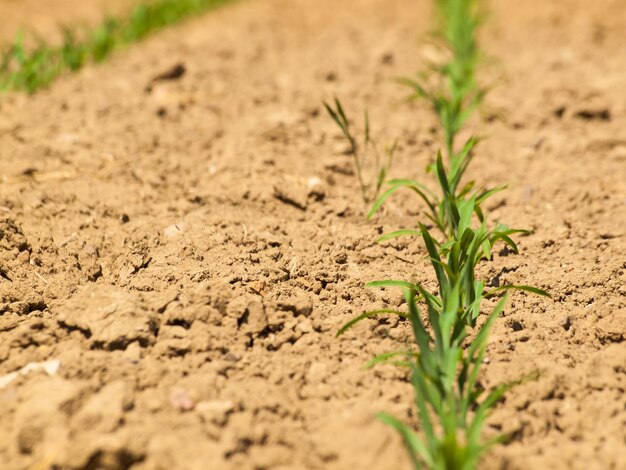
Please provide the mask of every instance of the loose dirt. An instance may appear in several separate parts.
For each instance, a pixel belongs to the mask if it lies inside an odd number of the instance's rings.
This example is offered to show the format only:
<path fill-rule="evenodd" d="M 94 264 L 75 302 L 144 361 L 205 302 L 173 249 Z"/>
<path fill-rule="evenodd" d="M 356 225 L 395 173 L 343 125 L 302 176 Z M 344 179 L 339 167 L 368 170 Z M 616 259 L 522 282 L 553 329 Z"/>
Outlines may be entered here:
<path fill-rule="evenodd" d="M 10 95 L 0 98 L 0 376 L 31 367 L 0 385 L 0 460 L 3 469 L 46 468 L 73 469 L 409 469 L 410 465 L 398 437 L 372 416 L 383 409 L 413 423 L 412 392 L 405 372 L 389 365 L 366 371 L 362 365 L 376 353 L 405 348 L 411 337 L 406 324 L 384 319 L 367 321 L 337 340 L 337 327 L 363 310 L 401 303 L 398 292 L 365 289 L 364 283 L 373 279 L 410 277 L 434 285 L 420 242 L 407 239 L 383 245 L 373 243 L 380 232 L 415 225 L 421 206 L 408 195 L 392 200 L 381 214 L 368 223 L 343 141 L 320 105 L 336 93 L 356 116 L 367 103 L 376 137 L 400 145 L 392 176 L 424 178 L 439 141 L 433 116 L 422 104 L 405 104 L 406 92 L 390 79 L 413 73 L 432 48 L 422 40 L 432 24 L 422 1 L 249 0 L 176 27 L 118 54 L 108 63 L 65 78 L 35 96 Z M 485 136 L 470 173 L 481 185 L 510 184 L 491 204 L 492 219 L 534 231 L 520 240 L 521 255 L 501 251 L 480 269 L 491 285 L 526 282 L 551 291 L 553 301 L 516 293 L 492 334 L 482 381 L 486 388 L 539 371 L 539 376 L 511 390 L 489 420 L 487 434 L 512 433 L 511 443 L 493 449 L 479 466 L 485 469 L 626 469 L 626 304 L 625 299 L 626 57 L 623 53 L 626 14 L 621 1 L 493 1 L 482 43 L 492 61 L 482 76 L 495 87 L 470 130 Z M 181 63 L 187 72 L 173 80 L 151 81 Z"/>

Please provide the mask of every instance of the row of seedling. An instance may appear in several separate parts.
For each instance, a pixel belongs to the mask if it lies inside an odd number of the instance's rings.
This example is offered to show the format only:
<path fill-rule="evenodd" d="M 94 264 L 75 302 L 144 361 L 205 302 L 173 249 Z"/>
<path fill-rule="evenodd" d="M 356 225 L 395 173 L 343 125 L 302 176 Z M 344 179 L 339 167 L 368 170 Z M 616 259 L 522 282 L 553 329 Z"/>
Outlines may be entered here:
<path fill-rule="evenodd" d="M 459 132 L 483 98 L 484 92 L 476 80 L 476 71 L 481 59 L 475 36 L 481 23 L 481 12 L 477 0 L 436 0 L 439 25 L 438 41 L 449 59 L 439 64 L 433 64 L 415 80 L 401 79 L 402 83 L 411 87 L 414 98 L 423 100 L 431 106 L 440 123 L 444 153 L 440 151 L 426 172 L 435 179 L 438 191 L 434 192 L 417 180 L 401 179 L 385 181 L 395 146 L 388 152 L 370 188 L 362 178 L 362 156 L 341 103 L 337 100 L 327 110 L 350 143 L 364 199 L 375 195 L 370 217 L 398 190 L 407 189 L 413 192 L 423 206 L 426 219 L 414 228 L 400 230 L 381 236 L 379 243 L 401 236 L 417 236 L 422 239 L 438 285 L 437 292 L 432 292 L 412 280 L 386 280 L 370 282 L 370 287 L 402 289 L 406 310 L 382 309 L 362 313 L 342 327 L 339 335 L 362 320 L 379 315 L 394 315 L 408 320 L 416 346 L 410 351 L 391 351 L 374 358 L 369 364 L 390 362 L 409 368 L 420 425 L 419 436 L 409 425 L 383 412 L 378 417 L 401 434 L 415 469 L 424 465 L 432 469 L 450 470 L 473 469 L 486 449 L 505 437 L 483 438 L 483 428 L 488 414 L 512 384 L 502 384 L 487 392 L 479 383 L 480 369 L 483 363 L 490 329 L 505 307 L 507 300 L 506 290 L 517 289 L 548 295 L 534 287 L 507 285 L 487 291 L 485 281 L 476 277 L 476 266 L 491 259 L 494 245 L 502 243 L 517 254 L 518 248 L 513 238 L 528 231 L 511 229 L 500 223 L 490 224 L 484 205 L 490 197 L 505 188 L 477 189 L 474 181 L 465 182 L 464 177 L 475 154 L 478 138 L 472 137 L 461 145 L 456 144 Z M 364 148 L 375 147 L 369 136 L 369 122 L 366 116 Z M 484 299 L 500 298 L 491 311 L 484 312 Z"/>
<path fill-rule="evenodd" d="M 62 28 L 62 42 L 58 45 L 51 44 L 36 35 L 27 35 L 22 32 L 18 33 L 13 42 L 2 50 L 0 56 L 0 91 L 16 90 L 31 93 L 48 86 L 60 75 L 66 72 L 77 71 L 90 62 L 98 63 L 104 61 L 116 50 L 126 45 L 142 40 L 151 34 L 163 28 L 227 3 L 232 0 L 151 0 L 137 4 L 127 17 L 108 16 L 100 25 L 93 29 L 72 27 L 67 25 Z"/>

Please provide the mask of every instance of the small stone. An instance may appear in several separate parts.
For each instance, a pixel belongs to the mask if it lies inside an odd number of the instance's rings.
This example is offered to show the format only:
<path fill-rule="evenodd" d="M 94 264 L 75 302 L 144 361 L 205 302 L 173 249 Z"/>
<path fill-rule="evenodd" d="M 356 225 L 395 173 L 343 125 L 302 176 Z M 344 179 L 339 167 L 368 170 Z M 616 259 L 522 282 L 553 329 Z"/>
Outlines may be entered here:
<path fill-rule="evenodd" d="M 142 355 L 141 348 L 137 342 L 132 342 L 126 349 L 123 354 L 124 358 L 131 362 L 136 363 L 140 361 Z"/>
<path fill-rule="evenodd" d="M 572 320 L 570 315 L 569 314 L 565 314 L 560 318 L 559 323 L 562 328 L 566 331 L 569 331 L 572 325 Z"/>
<path fill-rule="evenodd" d="M 243 295 L 230 302 L 227 308 L 227 315 L 237 320 L 238 328 L 251 331 L 253 333 L 259 333 L 268 326 L 268 321 L 264 305 L 261 297 L 253 295 Z"/>
<path fill-rule="evenodd" d="M 165 228 L 164 231 L 164 235 L 169 238 L 173 238 L 178 236 L 184 233 L 185 229 L 185 224 L 181 223 L 176 223 Z"/>
<path fill-rule="evenodd" d="M 318 202 L 324 200 L 326 196 L 326 191 L 323 183 L 321 179 L 317 177 L 310 177 L 307 181 L 307 185 L 309 189 L 308 193 L 308 197 Z"/>
<path fill-rule="evenodd" d="M 344 252 L 340 253 L 335 257 L 335 262 L 338 264 L 345 264 L 347 261 L 347 254 Z"/>
<path fill-rule="evenodd" d="M 290 180 L 284 179 L 281 183 L 273 186 L 274 197 L 283 202 L 302 210 L 307 210 L 309 189 L 304 185 Z"/>
<path fill-rule="evenodd" d="M 226 400 L 215 400 L 211 401 L 204 401 L 197 403 L 196 410 L 205 422 L 214 424 L 221 427 L 227 424 L 228 416 L 235 410 L 235 405 L 232 401 Z"/>
<path fill-rule="evenodd" d="M 291 311 L 297 316 L 301 315 L 306 317 L 310 315 L 313 309 L 312 303 L 308 296 L 303 292 L 288 299 L 284 300 L 278 302 L 278 307 L 283 310 Z"/>
<path fill-rule="evenodd" d="M 314 176 L 307 179 L 307 186 L 311 189 L 316 188 L 314 187 L 319 186 L 322 184 L 322 180 L 318 177 Z"/>
<path fill-rule="evenodd" d="M 224 355 L 224 360 L 228 362 L 231 362 L 235 363 L 241 360 L 241 356 L 237 354 L 232 352 L 229 352 Z"/>
<path fill-rule="evenodd" d="M 132 390 L 126 382 L 120 380 L 112 382 L 106 385 L 97 393 L 89 398 L 85 404 L 76 415 L 75 422 L 78 423 L 78 427 L 103 432 L 112 432 L 122 424 L 123 414 L 133 406 L 134 398 Z"/>
<path fill-rule="evenodd" d="M 304 319 L 296 325 L 296 330 L 301 332 L 305 334 L 313 332 L 313 328 L 311 323 L 308 319 Z"/>
<path fill-rule="evenodd" d="M 261 280 L 262 281 L 252 281 L 246 286 L 257 294 L 261 295 L 265 294 L 266 288 L 267 286 L 265 281 Z"/>
<path fill-rule="evenodd" d="M 30 252 L 26 250 L 21 252 L 20 252 L 17 257 L 17 261 L 22 264 L 28 264 L 30 260 Z"/>
<path fill-rule="evenodd" d="M 307 380 L 310 383 L 316 383 L 320 382 L 324 380 L 328 373 L 328 369 L 325 363 L 319 362 L 313 362 L 309 368 L 306 374 Z"/>
<path fill-rule="evenodd" d="M 178 387 L 171 390 L 170 397 L 170 403 L 174 409 L 181 412 L 185 412 L 193 410 L 196 406 L 194 401 L 189 395 L 185 389 Z"/>

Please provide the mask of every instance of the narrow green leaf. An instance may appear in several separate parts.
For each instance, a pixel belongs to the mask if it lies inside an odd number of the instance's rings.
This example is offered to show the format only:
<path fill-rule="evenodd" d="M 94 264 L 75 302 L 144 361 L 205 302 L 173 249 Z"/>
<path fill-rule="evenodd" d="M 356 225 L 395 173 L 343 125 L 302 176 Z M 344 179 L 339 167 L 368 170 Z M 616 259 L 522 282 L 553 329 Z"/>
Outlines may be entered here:
<path fill-rule="evenodd" d="M 391 352 L 380 354 L 376 356 L 372 359 L 366 363 L 365 368 L 368 369 L 382 363 L 387 363 L 391 362 L 393 365 L 399 365 L 405 367 L 410 367 L 409 363 L 405 361 L 391 361 L 400 356 L 407 358 L 411 357 L 416 359 L 420 356 L 417 354 L 404 351 L 399 351 L 397 352 Z"/>
<path fill-rule="evenodd" d="M 519 253 L 519 250 L 517 244 L 507 235 L 501 232 L 495 232 L 491 238 L 491 245 L 495 244 L 498 240 L 501 240 L 512 249 L 515 254 Z"/>
<path fill-rule="evenodd" d="M 480 206 L 484 201 L 493 195 L 507 188 L 509 186 L 505 184 L 506 185 L 501 185 L 491 189 L 484 191 L 478 195 L 476 195 L 476 205 Z"/>
<path fill-rule="evenodd" d="M 412 372 L 411 377 L 415 393 L 415 402 L 419 411 L 419 415 L 423 431 L 426 436 L 429 449 L 437 449 L 438 443 L 428 408 L 427 403 L 431 405 L 436 415 L 441 415 L 443 412 L 441 405 L 441 398 L 437 390 L 426 379 L 426 375 L 418 367 L 415 363 L 412 363 Z M 420 356 L 423 360 L 424 355 Z"/>
<path fill-rule="evenodd" d="M 491 290 L 486 293 L 484 297 L 486 298 L 490 298 L 500 292 L 507 290 L 519 290 L 528 292 L 536 294 L 542 296 L 546 297 L 551 298 L 551 296 L 548 292 L 538 288 L 530 286 L 524 285 L 504 285 Z"/>
<path fill-rule="evenodd" d="M 417 97 L 425 98 L 431 100 L 431 95 L 427 92 L 426 88 L 416 81 L 408 78 L 400 77 L 396 79 L 397 83 L 404 85 L 414 90 Z"/>
<path fill-rule="evenodd" d="M 381 243 L 386 241 L 400 237 L 407 236 L 421 236 L 421 232 L 418 230 L 406 229 L 402 229 L 404 230 L 400 230 L 388 233 L 382 236 L 376 240 L 377 243 Z"/>
<path fill-rule="evenodd" d="M 380 208 L 389 197 L 398 190 L 402 188 L 402 186 L 393 186 L 388 189 L 379 196 L 374 203 L 367 215 L 367 219 L 371 219 L 373 216 Z"/>
<path fill-rule="evenodd" d="M 429 320 L 435 336 L 434 341 L 436 355 L 437 353 L 440 357 L 443 353 L 442 348 L 443 343 L 443 333 L 440 327 L 439 316 L 439 311 L 441 307 L 430 300 L 427 292 L 420 286 L 418 286 L 419 292 L 427 301 L 427 307 Z M 420 344 L 420 351 L 423 351 L 425 347 L 430 351 L 429 342 L 424 345 Z M 419 323 L 421 328 L 424 328 L 420 318 Z M 412 323 L 419 320 L 413 320 L 413 317 L 411 316 Z"/>
<path fill-rule="evenodd" d="M 441 260 L 434 241 L 430 235 L 427 229 L 424 225 L 420 223 L 419 226 L 428 252 L 431 259 L 441 262 Z M 444 269 L 439 265 L 433 261 L 433 265 L 436 274 L 440 289 L 440 294 L 443 299 L 443 293 L 448 283 L 446 278 Z"/>
<path fill-rule="evenodd" d="M 367 217 L 370 218 L 377 212 L 385 201 L 396 191 L 401 188 L 406 188 L 415 192 L 427 205 L 431 211 L 431 213 L 436 213 L 435 204 L 433 201 L 436 200 L 436 196 L 425 186 L 414 180 L 405 180 L 396 179 L 388 181 L 390 188 L 385 191 L 376 201 L 368 213 Z"/>
<path fill-rule="evenodd" d="M 366 284 L 367 287 L 397 287 L 405 289 L 409 289 L 414 291 L 418 291 L 418 287 L 414 284 L 407 281 L 397 280 L 381 280 L 379 281 L 372 281 Z"/>
<path fill-rule="evenodd" d="M 484 241 L 482 245 L 482 249 L 484 256 L 487 260 L 491 260 L 491 244 L 489 240 L 488 239 Z"/>
<path fill-rule="evenodd" d="M 474 196 L 468 200 L 459 205 L 459 216 L 460 216 L 458 228 L 458 233 L 463 234 L 467 228 L 469 228 L 471 222 L 471 218 L 474 212 L 475 202 Z"/>
<path fill-rule="evenodd" d="M 326 109 L 328 113 L 335 122 L 341 129 L 341 130 L 345 132 L 344 126 L 342 124 L 336 112 L 325 102 L 323 102 L 323 104 Z"/>
<path fill-rule="evenodd" d="M 434 363 L 432 360 L 430 346 L 431 339 L 422 321 L 419 311 L 415 302 L 415 291 L 411 289 L 405 289 L 404 294 L 407 304 L 409 312 L 409 319 L 410 319 L 414 335 L 420 351 L 420 357 L 426 366 L 426 370 L 429 374 L 433 374 Z"/>
<path fill-rule="evenodd" d="M 433 468 L 434 462 L 433 458 L 430 453 L 428 448 L 421 442 L 409 427 L 392 416 L 386 413 L 380 413 L 376 415 L 380 421 L 395 429 L 401 436 L 409 452 L 409 455 L 413 465 L 413 467 L 417 469 L 421 467 L 420 461 L 417 456 L 424 461 L 428 467 Z"/>
<path fill-rule="evenodd" d="M 382 314 L 386 314 L 395 315 L 399 316 L 403 318 L 407 318 L 409 316 L 405 313 L 391 309 L 378 309 L 371 311 L 365 312 L 361 314 L 344 324 L 337 332 L 336 336 L 339 336 L 343 334 L 357 323 L 365 319 Z"/>
<path fill-rule="evenodd" d="M 396 185 L 406 187 L 415 187 L 420 189 L 431 197 L 436 199 L 436 195 L 429 188 L 415 180 L 409 179 L 393 179 L 388 182 L 389 185 L 396 186 Z"/>
<path fill-rule="evenodd" d="M 346 129 L 349 129 L 349 122 L 346 116 L 342 106 L 338 98 L 335 97 L 335 101 L 337 110 L 340 117 Z"/>

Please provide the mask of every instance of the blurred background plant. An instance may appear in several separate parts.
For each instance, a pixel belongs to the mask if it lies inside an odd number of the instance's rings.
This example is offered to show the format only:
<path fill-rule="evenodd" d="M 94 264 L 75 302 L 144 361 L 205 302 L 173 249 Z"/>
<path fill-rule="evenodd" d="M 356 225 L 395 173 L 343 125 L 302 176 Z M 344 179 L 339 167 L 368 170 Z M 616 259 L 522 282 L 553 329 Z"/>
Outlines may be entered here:
<path fill-rule="evenodd" d="M 107 17 L 96 29 L 63 26 L 63 40 L 61 45 L 51 45 L 39 36 L 22 32 L 18 33 L 14 41 L 3 49 L 0 56 L 0 91 L 12 90 L 33 93 L 40 89 L 48 87 L 58 76 L 66 72 L 79 70 L 88 63 L 101 62 L 108 58 L 116 49 L 142 40 L 151 34 L 163 28 L 188 18 L 228 3 L 233 0 L 156 0 L 137 5 L 127 17 Z"/>

